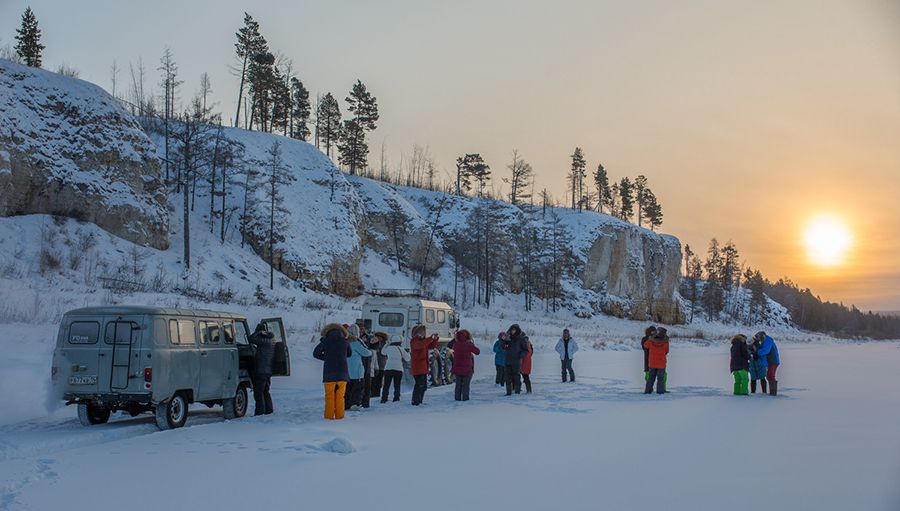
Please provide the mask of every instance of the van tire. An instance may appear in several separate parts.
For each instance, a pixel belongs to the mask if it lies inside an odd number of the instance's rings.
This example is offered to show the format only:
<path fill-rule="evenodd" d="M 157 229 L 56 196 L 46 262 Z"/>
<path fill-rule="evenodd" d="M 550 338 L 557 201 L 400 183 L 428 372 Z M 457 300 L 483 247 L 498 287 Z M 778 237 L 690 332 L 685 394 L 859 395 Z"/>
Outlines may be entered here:
<path fill-rule="evenodd" d="M 176 393 L 171 399 L 161 402 L 156 406 L 155 415 L 157 425 L 160 430 L 165 430 L 179 428 L 185 425 L 188 413 L 188 402 L 183 393 Z"/>
<path fill-rule="evenodd" d="M 239 385 L 234 398 L 224 399 L 222 404 L 225 419 L 233 419 L 240 418 L 245 416 L 249 405 L 249 398 L 247 386 L 243 384 Z"/>
<path fill-rule="evenodd" d="M 77 409 L 77 413 L 80 423 L 84 426 L 88 426 L 107 423 L 111 414 L 111 410 L 108 408 L 98 406 L 88 403 L 79 403 Z"/>

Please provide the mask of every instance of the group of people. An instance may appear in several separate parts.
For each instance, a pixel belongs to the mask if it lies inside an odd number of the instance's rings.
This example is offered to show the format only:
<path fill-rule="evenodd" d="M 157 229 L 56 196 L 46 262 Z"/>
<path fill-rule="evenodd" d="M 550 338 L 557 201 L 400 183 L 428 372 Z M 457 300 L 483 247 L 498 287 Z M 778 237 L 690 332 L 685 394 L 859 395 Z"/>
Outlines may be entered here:
<path fill-rule="evenodd" d="M 424 324 L 412 327 L 409 348 L 405 348 L 398 337 L 391 338 L 384 332 L 368 333 L 362 323 L 346 325 L 331 323 L 322 328 L 320 340 L 313 353 L 314 357 L 322 361 L 326 419 L 342 419 L 348 409 L 368 408 L 372 398 L 380 397 L 380 403 L 400 401 L 404 367 L 408 366 L 414 382 L 411 404 L 416 407 L 423 403 L 431 374 L 431 386 L 453 382 L 455 401 L 468 401 L 475 367 L 475 357 L 481 353 L 468 330 L 460 329 L 446 346 L 439 347 L 439 334 L 428 335 Z M 746 336 L 739 334 L 731 339 L 730 369 L 734 377 L 734 395 L 746 395 L 756 392 L 758 381 L 763 393 L 777 395 L 776 369 L 780 363 L 777 346 L 772 338 L 761 330 L 748 345 Z M 493 346 L 495 370 L 495 387 L 505 387 L 506 395 L 521 394 L 523 382 L 526 394 L 532 392 L 531 372 L 534 346 L 518 324 L 514 324 L 499 334 Z M 645 394 L 666 394 L 669 337 L 666 328 L 652 326 L 647 328 L 641 342 L 644 358 Z M 256 348 L 255 369 L 252 373 L 257 415 L 273 413 L 272 399 L 269 391 L 274 343 L 273 335 L 261 323 L 249 340 Z M 569 329 L 564 329 L 554 349 L 560 357 L 562 382 L 575 382 L 573 359 L 579 348 Z"/>
<path fill-rule="evenodd" d="M 762 393 L 776 396 L 778 391 L 778 382 L 776 378 L 776 372 L 780 362 L 777 345 L 772 338 L 763 331 L 756 333 L 749 344 L 745 335 L 739 334 L 731 338 L 731 348 L 730 369 L 734 377 L 734 395 L 748 395 L 756 392 L 759 381 Z"/>

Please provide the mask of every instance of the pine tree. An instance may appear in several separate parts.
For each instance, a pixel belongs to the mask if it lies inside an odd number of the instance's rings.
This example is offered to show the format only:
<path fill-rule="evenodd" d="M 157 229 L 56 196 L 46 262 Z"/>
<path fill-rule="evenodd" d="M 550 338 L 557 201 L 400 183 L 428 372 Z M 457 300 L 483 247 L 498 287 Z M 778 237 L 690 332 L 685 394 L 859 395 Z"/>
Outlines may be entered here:
<path fill-rule="evenodd" d="M 253 58 L 258 54 L 268 52 L 268 47 L 267 42 L 260 33 L 259 29 L 259 25 L 248 13 L 244 12 L 244 26 L 240 28 L 236 34 L 237 41 L 235 44 L 236 58 L 241 62 L 240 73 L 239 72 L 240 80 L 237 108 L 234 120 L 234 126 L 238 127 L 239 123 L 241 107 L 243 100 L 245 82 L 247 81 L 247 74 Z"/>
<path fill-rule="evenodd" d="M 637 215 L 638 227 L 642 226 L 642 221 L 644 217 L 644 211 L 647 199 L 646 194 L 648 181 L 644 175 L 639 175 L 635 180 L 633 184 L 634 198 L 638 208 Z"/>
<path fill-rule="evenodd" d="M 628 177 L 623 177 L 619 184 L 620 205 L 619 214 L 619 218 L 626 221 L 630 221 L 633 215 L 634 203 L 634 190 L 633 185 Z"/>
<path fill-rule="evenodd" d="M 308 91 L 300 80 L 295 77 L 291 77 L 291 119 L 289 136 L 303 141 L 307 141 L 310 135 L 308 124 L 311 111 Z"/>
<path fill-rule="evenodd" d="M 577 146 L 570 158 L 572 159 L 569 176 L 569 184 L 572 194 L 571 208 L 580 210 L 583 206 L 583 187 L 585 176 L 586 163 L 582 149 Z"/>
<path fill-rule="evenodd" d="M 255 122 L 260 131 L 267 132 L 271 131 L 272 108 L 280 81 L 275 66 L 275 56 L 268 52 L 260 52 L 253 56 L 248 67 L 248 80 L 250 85 L 251 107 L 250 118 L 251 130 Z"/>
<path fill-rule="evenodd" d="M 479 191 L 478 195 L 482 197 L 484 187 L 490 178 L 490 168 L 485 162 L 479 153 L 469 153 L 457 159 L 457 194 L 461 194 L 463 190 L 470 191 L 473 180 L 479 183 Z"/>
<path fill-rule="evenodd" d="M 41 31 L 38 26 L 38 22 L 31 8 L 27 7 L 22 17 L 21 27 L 16 30 L 17 34 L 15 38 L 17 41 L 15 48 L 17 54 L 27 66 L 34 67 L 41 67 L 42 59 L 42 51 L 46 48 L 41 43 Z"/>
<path fill-rule="evenodd" d="M 518 205 L 520 201 L 528 200 L 531 196 L 528 190 L 531 184 L 534 172 L 532 166 L 521 158 L 517 150 L 513 150 L 513 156 L 512 161 L 507 167 L 511 173 L 509 181 L 511 189 L 509 196 L 510 203 L 514 205 Z"/>
<path fill-rule="evenodd" d="M 365 170 L 368 166 L 368 146 L 365 138 L 367 132 L 376 129 L 376 122 L 379 118 L 376 98 L 369 92 L 361 81 L 357 80 L 346 100 L 348 104 L 348 110 L 353 117 L 345 121 L 339 144 L 340 156 L 340 162 L 348 167 L 351 175 L 356 175 L 359 170 Z"/>
<path fill-rule="evenodd" d="M 724 289 L 731 289 L 734 285 L 736 279 L 739 274 L 739 254 L 736 246 L 730 239 L 721 250 L 722 266 L 722 270 L 720 276 L 720 283 Z"/>
<path fill-rule="evenodd" d="M 648 188 L 644 191 L 645 199 L 643 214 L 652 231 L 653 231 L 663 223 L 663 214 L 662 209 L 654 193 Z"/>
<path fill-rule="evenodd" d="M 608 206 L 612 203 L 607 171 L 602 164 L 599 164 L 594 174 L 594 182 L 596 191 L 597 203 L 597 210 L 602 213 L 604 205 Z"/>
<path fill-rule="evenodd" d="M 326 93 L 319 103 L 317 111 L 318 138 L 320 139 L 325 147 L 325 152 L 328 157 L 332 157 L 332 147 L 337 143 L 340 138 L 341 132 L 341 116 L 339 104 L 331 93 Z"/>

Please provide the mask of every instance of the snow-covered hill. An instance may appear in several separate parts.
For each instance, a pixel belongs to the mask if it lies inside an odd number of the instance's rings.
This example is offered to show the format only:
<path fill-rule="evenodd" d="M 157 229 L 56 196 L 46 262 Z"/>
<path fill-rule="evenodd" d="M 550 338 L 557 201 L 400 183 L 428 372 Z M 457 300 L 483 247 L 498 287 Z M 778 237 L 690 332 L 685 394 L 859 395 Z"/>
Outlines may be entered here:
<path fill-rule="evenodd" d="M 0 199 L 0 216 L 42 213 L 73 217 L 93 223 L 123 238 L 160 249 L 168 247 L 166 197 L 153 144 L 135 120 L 113 98 L 95 84 L 0 59 Z"/>

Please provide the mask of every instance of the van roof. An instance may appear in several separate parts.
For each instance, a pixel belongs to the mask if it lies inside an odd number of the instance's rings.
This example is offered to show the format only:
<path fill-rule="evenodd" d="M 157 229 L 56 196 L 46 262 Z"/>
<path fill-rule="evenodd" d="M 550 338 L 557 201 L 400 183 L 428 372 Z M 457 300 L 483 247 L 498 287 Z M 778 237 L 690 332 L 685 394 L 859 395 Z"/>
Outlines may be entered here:
<path fill-rule="evenodd" d="M 115 306 L 101 306 L 81 308 L 72 310 L 66 312 L 66 316 L 109 315 L 142 315 L 146 314 L 153 315 L 182 316 L 198 316 L 220 318 L 246 318 L 241 314 L 200 309 L 174 309 L 155 306 L 129 305 L 117 305 Z"/>
<path fill-rule="evenodd" d="M 374 296 L 367 296 L 363 302 L 363 306 L 384 305 L 404 305 L 417 304 L 423 307 L 438 309 L 452 310 L 451 306 L 444 302 L 430 300 L 419 297 L 404 296 L 396 297 Z"/>

